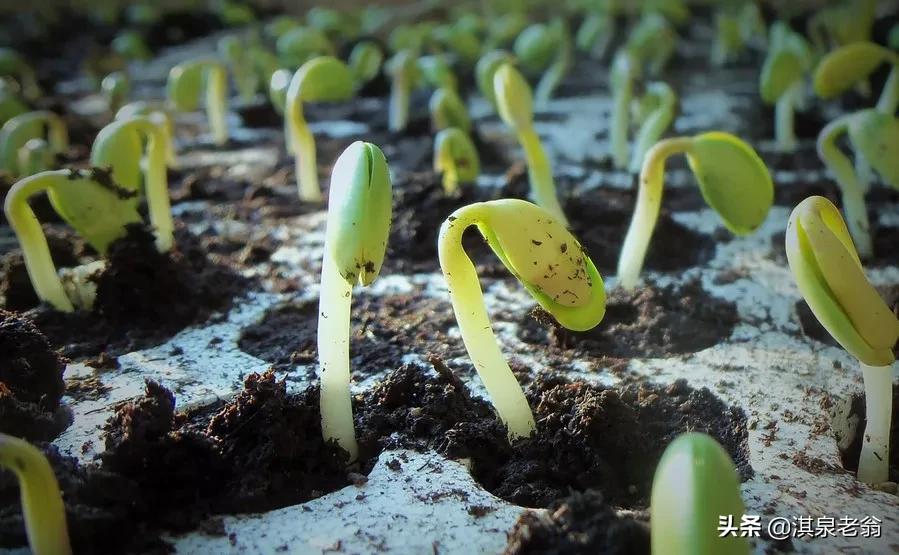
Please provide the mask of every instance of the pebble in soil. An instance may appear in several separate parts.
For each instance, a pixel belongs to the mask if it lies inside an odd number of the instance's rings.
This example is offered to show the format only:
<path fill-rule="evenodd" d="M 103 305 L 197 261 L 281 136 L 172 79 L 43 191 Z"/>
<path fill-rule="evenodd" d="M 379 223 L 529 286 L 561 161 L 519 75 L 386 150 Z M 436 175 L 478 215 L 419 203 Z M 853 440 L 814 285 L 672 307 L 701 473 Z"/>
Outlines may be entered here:
<path fill-rule="evenodd" d="M 41 305 L 26 312 L 53 345 L 60 348 L 65 356 L 75 359 L 89 359 L 105 352 L 114 355 L 160 344 L 188 325 L 205 321 L 216 312 L 227 311 L 235 297 L 246 292 L 251 282 L 214 256 L 208 256 L 198 239 L 180 226 L 176 233 L 176 246 L 171 252 L 163 254 L 156 250 L 153 235 L 144 226 L 130 226 L 126 237 L 113 243 L 107 254 L 108 267 L 97 277 L 97 297 L 92 311 L 60 312 Z M 33 294 L 29 282 L 16 291 L 7 290 L 7 304 L 21 306 L 22 295 Z M 7 279 L 16 270 L 8 269 Z"/>
<path fill-rule="evenodd" d="M 550 314 L 538 308 L 521 322 L 519 337 L 526 342 L 538 345 L 549 345 L 558 349 L 612 359 L 618 358 L 649 357 L 656 358 L 696 352 L 728 340 L 738 320 L 734 304 L 708 295 L 696 279 L 681 285 L 658 286 L 649 284 L 629 292 L 617 287 L 608 293 L 605 318 L 594 328 L 584 332 L 574 332 L 561 327 Z"/>
<path fill-rule="evenodd" d="M 42 333 L 27 319 L 14 313 L 0 310 L 0 432 L 33 441 L 44 441 L 53 439 L 67 426 L 71 417 L 60 402 L 66 386 L 63 380 L 64 364 Z"/>
<path fill-rule="evenodd" d="M 585 492 L 576 492 L 550 505 L 547 512 L 535 511 L 526 511 L 518 519 L 509 534 L 509 540 L 503 555 L 584 555 L 600 553 L 610 555 L 648 555 L 650 551 L 649 525 L 628 516 L 619 516 L 597 491 L 589 490 Z"/>

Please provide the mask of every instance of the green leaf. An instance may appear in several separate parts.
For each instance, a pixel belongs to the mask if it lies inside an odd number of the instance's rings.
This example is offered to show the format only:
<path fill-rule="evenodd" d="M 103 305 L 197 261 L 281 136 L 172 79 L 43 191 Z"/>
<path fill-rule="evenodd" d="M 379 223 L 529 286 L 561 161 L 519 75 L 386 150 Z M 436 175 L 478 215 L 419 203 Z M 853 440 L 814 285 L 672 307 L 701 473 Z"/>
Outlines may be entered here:
<path fill-rule="evenodd" d="M 719 537 L 719 517 L 730 515 L 738 528 L 745 508 L 740 495 L 740 480 L 730 456 L 713 438 L 703 433 L 691 432 L 677 437 L 665 450 L 654 475 L 650 508 L 652 553 L 678 553 L 696 555 L 749 555 L 749 545 L 746 538 L 735 536 Z"/>
<path fill-rule="evenodd" d="M 763 100 L 769 104 L 774 104 L 791 87 L 802 78 L 802 62 L 797 55 L 789 50 L 782 49 L 770 53 L 766 58 L 762 68 L 760 79 L 760 93 Z"/>
<path fill-rule="evenodd" d="M 379 46 L 374 41 L 362 41 L 354 46 L 348 58 L 348 65 L 355 80 L 358 86 L 367 83 L 376 77 L 381 69 L 384 59 L 384 54 Z"/>
<path fill-rule="evenodd" d="M 324 33 L 316 29 L 308 27 L 297 27 L 289 30 L 279 37 L 276 43 L 276 51 L 283 65 L 287 67 L 298 67 L 313 57 L 323 55 L 333 55 L 335 51 L 334 46 Z"/>
<path fill-rule="evenodd" d="M 528 72 L 539 72 L 546 68 L 554 58 L 559 42 L 558 38 L 546 24 L 531 24 L 521 32 L 515 40 L 513 49 L 523 68 Z"/>
<path fill-rule="evenodd" d="M 434 164 L 435 170 L 444 172 L 451 171 L 455 173 L 458 180 L 465 182 L 473 182 L 478 176 L 480 172 L 480 164 L 478 152 L 468 135 L 463 131 L 454 127 L 450 127 L 439 132 L 435 138 L 434 155 Z"/>
<path fill-rule="evenodd" d="M 198 109 L 200 102 L 200 97 L 204 83 L 204 71 L 206 66 L 204 62 L 195 61 L 182 63 L 175 66 L 169 72 L 167 84 L 167 97 L 177 111 L 192 111 Z"/>
<path fill-rule="evenodd" d="M 721 217 L 725 226 L 734 233 L 740 235 L 750 233 L 764 221 L 773 203 L 774 189 L 768 169 L 758 155 L 750 146 L 731 134 L 720 132 L 710 132 L 695 136 L 687 153 L 689 165 L 697 179 L 704 199 Z"/>
<path fill-rule="evenodd" d="M 328 56 L 319 56 L 305 63 L 297 72 L 293 79 L 298 85 L 297 95 L 298 99 L 304 102 L 330 102 L 346 100 L 352 97 L 354 92 L 354 84 L 353 77 L 348 66 L 338 59 Z M 288 99 L 292 96 L 288 91 Z"/>
<path fill-rule="evenodd" d="M 816 94 L 823 98 L 831 98 L 842 93 L 870 75 L 876 68 L 890 57 L 891 53 L 879 45 L 867 41 L 848 44 L 832 51 L 820 61 L 815 71 L 813 83 Z"/>
<path fill-rule="evenodd" d="M 893 348 L 899 338 L 899 321 L 866 278 L 849 233 L 838 209 L 827 199 L 813 195 L 796 206 L 789 219 L 786 235 L 786 251 L 789 265 L 801 294 L 818 320 L 844 349 L 864 363 L 873 366 L 889 366 L 895 359 Z"/>
<path fill-rule="evenodd" d="M 143 153 L 143 144 L 140 135 L 131 129 L 130 120 L 118 120 L 104 127 L 98 134 L 92 146 L 91 153 L 91 165 L 111 170 L 110 177 L 117 185 L 136 194 L 132 201 L 137 208 L 137 195 L 141 189 L 142 176 L 140 164 Z"/>
<path fill-rule="evenodd" d="M 48 190 L 48 197 L 55 211 L 85 239 L 99 254 L 105 254 L 110 244 L 126 234 L 126 225 L 142 222 L 135 200 L 136 193 L 123 188 L 114 183 L 109 173 L 99 169 L 95 169 L 88 173 L 72 172 L 69 180 Z"/>
<path fill-rule="evenodd" d="M 453 127 L 458 128 L 466 132 L 470 131 L 471 125 L 471 121 L 464 103 L 454 89 L 443 87 L 435 91 L 432 95 L 429 104 L 429 108 L 431 115 L 432 124 L 435 130 L 441 130 Z"/>
<path fill-rule="evenodd" d="M 477 85 L 481 93 L 490 103 L 495 105 L 496 101 L 493 78 L 497 69 L 506 63 L 514 64 L 515 58 L 508 52 L 504 50 L 493 50 L 484 55 L 476 64 L 475 73 Z"/>
<path fill-rule="evenodd" d="M 899 119 L 891 115 L 883 113 L 873 109 L 868 109 L 851 116 L 849 121 L 848 132 L 851 143 L 856 152 L 861 154 L 865 160 L 869 163 L 886 182 L 895 188 L 899 189 Z"/>
<path fill-rule="evenodd" d="M 605 315 L 605 295 L 603 281 L 597 269 L 576 238 L 543 208 L 529 202 L 517 199 L 504 199 L 483 204 L 490 209 L 484 222 L 478 224 L 478 228 L 494 252 L 544 309 L 551 313 L 562 326 L 575 331 L 583 331 L 595 327 Z"/>
<path fill-rule="evenodd" d="M 367 285 L 374 281 L 380 272 L 386 250 L 392 215 L 392 188 L 387 162 L 381 150 L 373 144 L 356 141 L 339 156 L 333 167 L 329 197 L 326 243 L 341 274 L 347 281 Z"/>
<path fill-rule="evenodd" d="M 501 118 L 508 125 L 515 130 L 528 129 L 532 127 L 533 115 L 533 99 L 531 89 L 524 77 L 510 64 L 505 63 L 495 71 L 493 81 L 498 111 Z"/>

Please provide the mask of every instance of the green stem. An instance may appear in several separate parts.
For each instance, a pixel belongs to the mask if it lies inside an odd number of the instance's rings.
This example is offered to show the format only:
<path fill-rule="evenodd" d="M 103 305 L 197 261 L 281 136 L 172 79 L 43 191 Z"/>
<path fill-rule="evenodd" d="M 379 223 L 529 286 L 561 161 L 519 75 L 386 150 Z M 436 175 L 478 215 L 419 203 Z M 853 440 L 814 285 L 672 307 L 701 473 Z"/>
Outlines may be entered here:
<path fill-rule="evenodd" d="M 632 82 L 631 78 L 625 78 L 615 90 L 613 96 L 613 107 L 610 125 L 610 138 L 614 167 L 621 169 L 627 167 L 628 157 L 629 110 L 632 97 Z"/>
<path fill-rule="evenodd" d="M 0 467 L 4 467 L 15 473 L 19 482 L 21 504 L 30 550 L 37 555 L 68 555 L 72 553 L 70 544 L 64 504 L 57 480 L 47 459 L 40 450 L 23 440 L 0 433 Z"/>
<path fill-rule="evenodd" d="M 317 342 L 320 367 L 320 407 L 323 437 L 327 440 L 336 440 L 338 444 L 350 454 L 350 463 L 358 458 L 358 446 L 355 438 L 350 388 L 350 365 L 349 352 L 352 285 L 340 275 L 339 269 L 329 254 L 330 250 L 326 244 L 322 265 Z"/>
<path fill-rule="evenodd" d="M 864 195 L 866 188 L 860 181 L 849 158 L 837 147 L 836 140 L 839 136 L 847 131 L 849 120 L 847 115 L 828 124 L 819 135 L 817 143 L 818 154 L 827 167 L 834 175 L 841 190 L 842 202 L 847 226 L 860 258 L 864 259 L 872 257 L 873 247 Z"/>
<path fill-rule="evenodd" d="M 214 142 L 218 145 L 223 145 L 228 141 L 227 114 L 227 75 L 224 67 L 219 64 L 214 64 L 207 67 L 206 74 L 207 81 L 206 88 L 206 108 L 210 129 Z"/>
<path fill-rule="evenodd" d="M 4 207 L 7 219 L 20 243 L 27 272 L 38 298 L 60 311 L 73 313 L 74 307 L 67 296 L 52 259 L 46 238 L 40 223 L 28 203 L 28 199 L 34 194 L 45 191 L 61 180 L 68 179 L 69 171 L 61 171 L 46 172 L 25 178 L 16 183 L 7 194 Z"/>
<path fill-rule="evenodd" d="M 893 65 L 879 97 L 876 108 L 879 112 L 891 115 L 895 115 L 899 101 L 899 66 Z"/>
<path fill-rule="evenodd" d="M 389 130 L 393 132 L 399 132 L 405 129 L 408 123 L 411 86 L 408 77 L 400 73 L 393 77 L 391 91 L 388 117 Z"/>
<path fill-rule="evenodd" d="M 456 169 L 454 161 L 445 166 L 443 169 L 442 183 L 445 195 L 449 197 L 455 194 L 458 189 L 458 173 Z"/>
<path fill-rule="evenodd" d="M 286 117 L 289 138 L 288 144 L 295 158 L 295 171 L 298 187 L 299 198 L 304 202 L 321 203 L 323 199 L 319 184 L 315 140 L 303 116 L 301 102 L 288 102 L 287 106 Z"/>
<path fill-rule="evenodd" d="M 794 115 L 796 96 L 798 93 L 797 84 L 785 91 L 777 101 L 775 107 L 775 139 L 778 150 L 785 152 L 793 152 L 797 147 L 797 141 L 794 129 Z"/>
<path fill-rule="evenodd" d="M 438 245 L 440 263 L 450 294 L 457 322 L 468 353 L 487 391 L 499 417 L 507 427 L 510 438 L 530 436 L 536 427 L 534 418 L 523 391 L 501 352 L 487 314 L 479 279 L 474 266 L 462 247 L 462 237 L 465 230 L 472 225 L 486 225 L 480 202 L 458 210 L 441 227 Z"/>
<path fill-rule="evenodd" d="M 660 138 L 665 131 L 671 124 L 674 118 L 676 105 L 676 98 L 672 90 L 665 83 L 653 83 L 649 88 L 655 89 L 649 94 L 657 94 L 659 98 L 659 106 L 646 119 L 640 129 L 636 138 L 629 169 L 633 173 L 637 173 L 640 169 L 646 153 Z"/>
<path fill-rule="evenodd" d="M 568 221 L 559 203 L 551 166 L 540 141 L 539 137 L 533 128 L 519 129 L 518 137 L 526 156 L 531 195 L 535 203 L 549 212 L 561 223 L 567 227 L 569 226 Z"/>
<path fill-rule="evenodd" d="M 147 149 L 147 158 L 145 172 L 145 187 L 150 223 L 155 230 L 157 251 L 162 252 L 169 252 L 174 244 L 174 223 L 172 215 L 169 195 L 166 163 L 167 157 L 167 140 L 164 128 L 155 123 L 150 123 L 151 129 L 147 130 L 149 138 Z"/>
<path fill-rule="evenodd" d="M 630 290 L 634 288 L 639 277 L 653 231 L 657 221 L 663 192 L 665 163 L 668 157 L 674 154 L 689 152 L 693 140 L 688 137 L 665 139 L 657 143 L 646 153 L 641 171 L 637 201 L 632 219 L 626 235 L 618 264 L 618 279 L 620 286 L 626 290 Z"/>
<path fill-rule="evenodd" d="M 561 38 L 558 54 L 552 64 L 543 74 L 535 90 L 534 97 L 536 103 L 538 107 L 545 107 L 548 103 L 554 91 L 562 80 L 569 69 L 571 64 L 571 49 L 570 38 L 566 31 Z"/>
<path fill-rule="evenodd" d="M 873 367 L 860 362 L 864 380 L 867 424 L 864 432 L 858 470 L 858 480 L 870 484 L 880 484 L 889 480 L 889 469 L 890 429 L 892 420 L 893 388 L 891 367 Z"/>

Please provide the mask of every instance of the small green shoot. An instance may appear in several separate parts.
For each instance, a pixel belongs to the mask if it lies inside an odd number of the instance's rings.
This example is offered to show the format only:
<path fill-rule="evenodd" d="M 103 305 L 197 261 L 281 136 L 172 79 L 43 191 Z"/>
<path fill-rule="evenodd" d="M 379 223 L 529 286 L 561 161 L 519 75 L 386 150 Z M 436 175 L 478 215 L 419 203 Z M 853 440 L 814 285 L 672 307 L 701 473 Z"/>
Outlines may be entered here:
<path fill-rule="evenodd" d="M 152 58 L 152 53 L 143 38 L 141 34 L 135 31 L 126 30 L 116 36 L 111 43 L 111 47 L 113 51 L 127 60 L 139 60 L 143 61 Z"/>
<path fill-rule="evenodd" d="M 515 133 L 524 151 L 527 163 L 531 195 L 536 204 L 549 212 L 558 221 L 567 228 L 568 223 L 558 199 L 551 166 L 533 124 L 533 111 L 531 90 L 524 78 L 512 65 L 505 63 L 494 72 L 494 92 L 500 117 Z"/>
<path fill-rule="evenodd" d="M 217 44 L 218 53 L 228 66 L 240 98 L 245 102 L 252 101 L 260 85 L 259 76 L 251 60 L 252 51 L 245 42 L 235 35 L 228 35 L 220 39 Z"/>
<path fill-rule="evenodd" d="M 824 197 L 812 196 L 800 203 L 791 214 L 786 233 L 786 251 L 789 265 L 801 294 L 818 320 L 840 345 L 859 360 L 864 379 L 866 402 L 866 425 L 858 469 L 858 480 L 870 484 L 879 484 L 888 481 L 890 431 L 892 412 L 892 372 L 890 367 L 895 360 L 894 350 L 899 339 L 899 321 L 867 279 L 847 228 L 836 207 Z"/>
<path fill-rule="evenodd" d="M 723 536 L 718 529 L 720 518 L 727 518 L 739 525 L 745 509 L 740 493 L 740 479 L 732 459 L 721 445 L 706 433 L 690 432 L 678 436 L 665 450 L 658 464 L 653 480 L 650 508 L 651 544 L 653 554 L 732 555 L 749 555 L 750 549 L 747 539 L 736 534 Z"/>
<path fill-rule="evenodd" d="M 315 140 L 306 122 L 303 112 L 303 102 L 332 102 L 350 99 L 354 92 L 354 82 L 349 67 L 338 59 L 328 56 L 321 56 L 309 60 L 293 75 L 287 90 L 285 115 L 287 142 L 288 148 L 295 157 L 296 175 L 300 200 L 307 202 L 319 202 L 323 200 L 319 184 Z"/>
<path fill-rule="evenodd" d="M 17 177 L 25 175 L 19 165 L 19 151 L 29 140 L 37 138 L 46 139 L 53 155 L 67 151 L 69 144 L 67 126 L 62 118 L 53 112 L 45 111 L 33 111 L 18 115 L 8 120 L 0 130 L 0 170 L 4 170 L 12 176 Z"/>
<path fill-rule="evenodd" d="M 811 63 L 811 51 L 804 38 L 792 30 L 784 22 L 776 22 L 771 26 L 768 53 L 763 65 L 759 80 L 761 97 L 767 104 L 775 104 L 775 139 L 778 150 L 785 152 L 793 152 L 798 145 L 794 129 L 794 112 L 802 93 L 803 78 Z"/>
<path fill-rule="evenodd" d="M 515 199 L 504 199 L 468 205 L 457 210 L 442 224 L 438 240 L 439 260 L 450 294 L 458 325 L 466 348 L 501 420 L 507 426 L 510 439 L 529 436 L 535 429 L 534 418 L 523 392 L 500 349 L 490 323 L 476 270 L 462 246 L 462 237 L 467 228 L 475 226 L 507 269 L 518 279 L 542 308 L 553 315 L 563 327 L 579 331 L 591 329 L 601 321 L 605 313 L 605 292 L 601 276 L 574 236 L 549 212 L 526 201 Z"/>
<path fill-rule="evenodd" d="M 276 44 L 276 51 L 282 67 L 289 68 L 298 68 L 308 61 L 319 56 L 333 56 L 336 52 L 335 47 L 324 33 L 319 30 L 308 27 L 296 27 L 287 31 L 278 38 Z"/>
<path fill-rule="evenodd" d="M 348 65 L 351 71 L 357 90 L 375 78 L 381 70 L 382 65 L 384 61 L 384 53 L 379 45 L 373 41 L 369 40 L 363 40 L 356 44 L 351 51 L 348 60 Z"/>
<path fill-rule="evenodd" d="M 387 162 L 381 150 L 373 144 L 357 141 L 350 145 L 335 162 L 331 179 L 319 303 L 318 342 L 321 388 L 320 404 L 323 436 L 326 440 L 334 440 L 349 453 L 351 462 L 358 458 L 358 446 L 355 438 L 350 393 L 350 364 L 349 349 L 352 288 L 356 284 L 368 286 L 377 278 L 384 259 L 391 222 L 392 208 L 392 189 Z"/>
<path fill-rule="evenodd" d="M 402 132 L 408 124 L 411 92 L 420 78 L 419 71 L 416 61 L 417 56 L 413 50 L 406 49 L 398 52 L 386 63 L 385 68 L 391 79 L 391 88 L 388 118 L 388 127 L 391 132 Z"/>
<path fill-rule="evenodd" d="M 477 150 L 466 132 L 453 126 L 442 130 L 436 136 L 434 144 L 434 151 L 433 166 L 435 171 L 442 174 L 442 182 L 445 194 L 451 196 L 457 193 L 459 182 L 474 182 L 480 173 L 480 162 Z"/>
<path fill-rule="evenodd" d="M 638 107 L 638 115 L 637 120 L 640 124 L 640 128 L 635 139 L 629 169 L 633 174 L 640 170 L 646 153 L 661 137 L 673 122 L 678 108 L 677 94 L 664 82 L 651 82 L 646 87 L 646 92 L 637 103 Z"/>
<path fill-rule="evenodd" d="M 0 47 L 0 77 L 7 76 L 12 77 L 18 83 L 21 94 L 24 98 L 30 100 L 35 100 L 41 97 L 42 93 L 37 81 L 36 75 L 33 69 L 18 52 L 10 48 Z"/>
<path fill-rule="evenodd" d="M 67 295 L 51 257 L 47 241 L 40 224 L 28 202 L 29 197 L 44 191 L 56 212 L 70 225 L 101 255 L 105 254 L 110 243 L 126 235 L 126 225 L 142 222 L 137 208 L 136 193 L 116 185 L 106 173 L 95 169 L 90 171 L 59 170 L 42 172 L 22 179 L 12 186 L 6 196 L 4 208 L 6 217 L 20 244 L 28 274 L 37 297 L 60 311 L 71 312 L 76 308 Z"/>
<path fill-rule="evenodd" d="M 131 81 L 127 73 L 120 71 L 110 73 L 104 77 L 101 83 L 101 92 L 105 99 L 111 113 L 116 113 L 120 107 L 126 103 L 131 91 Z"/>
<path fill-rule="evenodd" d="M 579 50 L 586 53 L 595 61 L 603 58 L 614 36 L 615 24 L 613 15 L 607 10 L 600 10 L 589 13 L 579 27 L 575 36 L 575 44 Z"/>
<path fill-rule="evenodd" d="M 65 509 L 58 482 L 47 459 L 41 451 L 26 441 L 4 434 L 0 434 L 0 466 L 12 471 L 18 479 L 23 517 L 30 549 L 36 555 L 70 555 L 72 552 L 70 544 Z"/>
<path fill-rule="evenodd" d="M 612 157 L 614 167 L 621 169 L 626 168 L 629 160 L 629 149 L 628 134 L 630 127 L 630 107 L 633 97 L 634 82 L 640 75 L 641 69 L 638 61 L 628 50 L 620 50 L 616 55 L 612 63 L 610 79 L 612 89 L 613 101 L 609 133 Z"/>
<path fill-rule="evenodd" d="M 496 108 L 496 100 L 493 82 L 493 78 L 497 69 L 506 63 L 514 65 L 515 59 L 513 55 L 504 50 L 494 50 L 485 54 L 477 63 L 475 69 L 475 74 L 477 86 L 483 97 L 488 100 L 493 107 Z"/>
<path fill-rule="evenodd" d="M 464 103 L 455 90 L 447 87 L 436 89 L 430 98 L 429 107 L 433 131 L 439 131 L 450 128 L 457 128 L 467 133 L 471 131 L 471 121 Z"/>
<path fill-rule="evenodd" d="M 818 137 L 817 144 L 818 155 L 827 167 L 835 176 L 840 189 L 849 230 L 862 259 L 873 257 L 873 244 L 864 197 L 869 187 L 866 172 L 857 171 L 859 167 L 875 169 L 887 183 L 899 190 L 899 119 L 874 109 L 868 109 L 838 118 L 823 128 Z M 850 145 L 855 152 L 856 160 L 855 168 L 848 156 L 838 147 L 838 139 L 844 135 L 848 135 Z"/>
<path fill-rule="evenodd" d="M 877 110 L 885 114 L 894 115 L 899 105 L 899 55 L 889 49 L 871 42 L 854 42 L 833 50 L 820 61 L 815 71 L 813 84 L 817 95 L 826 99 L 834 97 L 863 82 L 883 63 L 889 63 L 892 67 L 876 106 Z"/>
<path fill-rule="evenodd" d="M 214 60 L 195 60 L 176 65 L 169 72 L 167 84 L 167 99 L 176 111 L 194 111 L 198 106 L 201 93 L 205 89 L 205 106 L 210 129 L 215 143 L 220 146 L 228 141 L 227 112 L 227 73 L 224 65 Z"/>
<path fill-rule="evenodd" d="M 112 180 L 121 187 L 134 193 L 136 199 L 141 189 L 141 179 L 143 176 L 143 188 L 147 201 L 150 222 L 155 231 L 157 249 L 161 252 L 171 251 L 174 241 L 174 222 L 171 214 L 166 163 L 168 139 L 164 121 L 144 116 L 136 116 L 126 119 L 118 119 L 101 130 L 94 141 L 91 152 L 91 164 L 96 167 L 110 168 Z M 146 160 L 141 163 L 146 143 Z"/>
<path fill-rule="evenodd" d="M 625 239 L 618 265 L 618 279 L 622 289 L 631 290 L 636 285 L 659 213 L 664 185 L 664 170 L 667 159 L 674 154 L 685 154 L 707 204 L 719 214 L 725 227 L 735 234 L 744 235 L 753 231 L 764 221 L 774 201 L 774 188 L 768 169 L 753 148 L 733 135 L 721 132 L 708 132 L 694 136 L 664 139 L 647 151 L 640 174 L 638 196 L 634 214 Z"/>

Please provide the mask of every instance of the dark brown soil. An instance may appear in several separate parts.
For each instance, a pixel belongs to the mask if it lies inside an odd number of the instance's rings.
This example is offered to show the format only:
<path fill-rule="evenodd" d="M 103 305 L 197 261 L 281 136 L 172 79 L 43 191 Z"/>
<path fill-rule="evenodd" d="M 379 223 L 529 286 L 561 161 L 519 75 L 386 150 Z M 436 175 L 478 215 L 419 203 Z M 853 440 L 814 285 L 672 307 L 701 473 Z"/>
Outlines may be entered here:
<path fill-rule="evenodd" d="M 509 535 L 509 542 L 504 552 L 505 555 L 592 555 L 596 554 L 617 555 L 648 555 L 650 551 L 649 525 L 632 518 L 618 516 L 613 508 L 605 502 L 601 493 L 592 489 L 585 492 L 575 492 L 565 498 L 550 505 L 549 512 L 527 511 L 520 516 Z"/>
<path fill-rule="evenodd" d="M 538 426 L 536 435 L 510 445 L 503 427 L 495 420 L 461 425 L 446 434 L 446 450 L 450 455 L 472 459 L 472 474 L 488 491 L 508 501 L 530 507 L 547 507 L 568 495 L 570 491 L 599 490 L 610 505 L 630 508 L 646 508 L 648 501 L 652 477 L 663 450 L 677 435 L 689 430 L 709 433 L 727 449 L 745 479 L 752 475 L 747 444 L 747 421 L 742 409 L 727 406 L 707 389 L 693 390 L 682 380 L 667 386 L 640 383 L 616 388 L 571 381 L 557 375 L 537 377 L 526 390 Z"/>
<path fill-rule="evenodd" d="M 4 254 L 0 260 L 0 294 L 3 298 L 3 306 L 8 310 L 22 311 L 35 307 L 40 303 L 28 276 L 21 250 L 17 248 Z M 86 245 L 78 238 L 72 234 L 45 227 L 45 233 L 52 258 L 57 267 L 72 267 L 80 264 L 80 257 L 86 252 Z"/>
<path fill-rule="evenodd" d="M 29 320 L 10 312 L 0 310 L 0 432 L 33 441 L 52 440 L 69 424 L 71 417 L 59 403 L 66 387 L 63 378 L 64 364 L 50 346 L 47 340 Z"/>
<path fill-rule="evenodd" d="M 111 245 L 107 258 L 109 266 L 97 279 L 97 297 L 93 311 L 87 312 L 63 313 L 42 306 L 27 312 L 39 329 L 48 336 L 52 345 L 60 347 L 66 356 L 75 359 L 95 357 L 101 353 L 118 354 L 159 344 L 190 324 L 206 321 L 214 313 L 227 310 L 235 296 L 245 292 L 250 281 L 207 254 L 196 238 L 181 227 L 176 234 L 176 248 L 168 254 L 161 254 L 155 249 L 153 235 L 142 226 L 132 226 L 127 237 Z"/>
<path fill-rule="evenodd" d="M 844 468 L 855 473 L 858 469 L 858 464 L 862 446 L 862 441 L 866 424 L 866 414 L 864 393 L 853 396 L 850 417 L 854 415 L 860 417 L 855 438 L 848 448 L 840 451 L 840 457 Z M 899 385 L 893 385 L 893 400 L 892 419 L 890 439 L 890 450 L 889 481 L 899 482 Z"/>
<path fill-rule="evenodd" d="M 561 327 L 552 316 L 537 307 L 530 316 L 522 320 L 519 335 L 526 342 L 541 345 L 548 344 L 558 349 L 575 351 L 574 356 L 585 354 L 598 357 L 629 358 L 663 357 L 696 352 L 727 340 L 738 320 L 735 305 L 707 294 L 698 281 L 694 280 L 680 286 L 659 287 L 652 284 L 629 292 L 618 287 L 608 292 L 605 318 L 599 325 L 587 332 L 574 332 Z"/>

